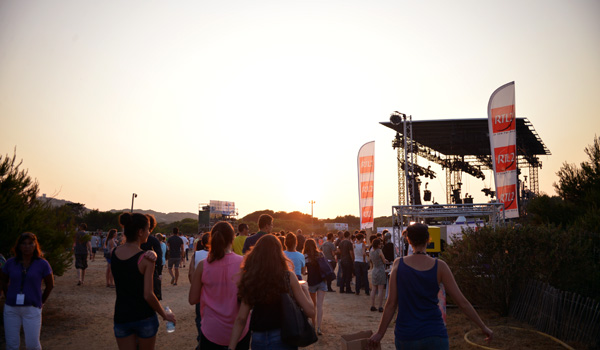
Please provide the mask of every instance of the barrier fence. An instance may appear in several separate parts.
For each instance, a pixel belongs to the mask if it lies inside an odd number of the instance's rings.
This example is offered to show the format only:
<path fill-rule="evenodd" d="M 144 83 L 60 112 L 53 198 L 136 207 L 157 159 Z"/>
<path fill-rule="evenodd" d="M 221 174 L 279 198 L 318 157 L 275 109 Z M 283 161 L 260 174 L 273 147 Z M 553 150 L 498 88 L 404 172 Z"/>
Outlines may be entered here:
<path fill-rule="evenodd" d="M 521 290 L 512 304 L 509 311 L 510 315 L 516 319 L 526 322 L 540 331 L 553 336 L 563 341 L 576 341 L 600 347 L 600 303 L 590 298 L 583 297 L 577 294 L 558 290 L 548 284 L 537 281 L 529 281 Z"/>

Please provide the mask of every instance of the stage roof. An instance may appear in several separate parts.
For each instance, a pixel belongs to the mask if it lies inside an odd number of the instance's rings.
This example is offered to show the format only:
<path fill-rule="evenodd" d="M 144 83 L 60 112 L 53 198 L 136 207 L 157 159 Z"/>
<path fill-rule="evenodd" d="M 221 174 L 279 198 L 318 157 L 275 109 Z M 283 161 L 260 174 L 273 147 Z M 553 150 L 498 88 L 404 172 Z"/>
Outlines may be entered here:
<path fill-rule="evenodd" d="M 413 140 L 419 143 L 445 155 L 472 156 L 487 156 L 491 155 L 489 138 L 488 119 L 460 119 L 412 121 Z M 518 154 L 524 156 L 547 155 L 551 154 L 527 118 L 517 118 L 516 122 Z M 403 134 L 403 124 L 393 125 L 389 122 L 381 122 L 381 124 Z"/>

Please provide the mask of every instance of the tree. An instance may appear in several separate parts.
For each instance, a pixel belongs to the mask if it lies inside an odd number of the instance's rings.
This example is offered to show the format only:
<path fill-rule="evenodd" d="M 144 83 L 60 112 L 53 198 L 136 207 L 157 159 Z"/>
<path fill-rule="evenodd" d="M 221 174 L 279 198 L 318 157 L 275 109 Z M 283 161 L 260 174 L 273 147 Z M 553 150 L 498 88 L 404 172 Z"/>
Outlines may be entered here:
<path fill-rule="evenodd" d="M 579 167 L 565 162 L 557 174 L 559 178 L 559 182 L 553 184 L 559 196 L 568 204 L 574 206 L 577 216 L 576 223 L 585 227 L 597 230 L 596 225 L 598 221 L 592 221 L 600 217 L 600 139 L 596 136 L 592 144 L 585 148 L 585 152 L 588 156 L 588 160 L 581 163 Z"/>
<path fill-rule="evenodd" d="M 37 199 L 39 188 L 37 181 L 30 177 L 27 170 L 20 169 L 22 161 L 16 162 L 16 149 L 13 156 L 0 157 L 0 253 L 9 258 L 11 249 L 22 232 L 32 232 L 37 235 L 41 247 L 55 274 L 60 276 L 71 264 L 71 254 L 69 250 L 72 244 L 72 236 L 74 232 L 74 220 L 64 209 L 51 207 L 49 203 Z"/>

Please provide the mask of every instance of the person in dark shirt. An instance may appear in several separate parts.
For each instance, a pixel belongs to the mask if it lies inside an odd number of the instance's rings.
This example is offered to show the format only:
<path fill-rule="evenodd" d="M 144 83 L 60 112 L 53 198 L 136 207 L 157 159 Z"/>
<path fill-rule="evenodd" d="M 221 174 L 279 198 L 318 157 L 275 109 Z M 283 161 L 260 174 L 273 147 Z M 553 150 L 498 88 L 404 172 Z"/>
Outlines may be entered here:
<path fill-rule="evenodd" d="M 167 246 L 170 254 L 168 262 L 168 270 L 172 278 L 170 283 L 176 287 L 178 281 L 179 275 L 179 266 L 184 253 L 183 246 L 183 240 L 178 236 L 179 230 L 177 227 L 174 227 L 172 236 L 167 240 Z M 173 274 L 173 267 L 175 268 L 175 272 Z"/>
<path fill-rule="evenodd" d="M 140 245 L 146 242 L 150 232 L 150 216 L 137 213 L 132 214 L 125 212 L 119 216 L 119 222 L 123 228 L 126 242 L 113 250 L 111 261 L 111 268 L 116 286 L 116 298 L 114 316 L 114 332 L 119 350 L 145 349 L 154 349 L 159 324 L 156 313 L 160 314 L 163 319 L 175 323 L 176 321 L 174 314 L 165 312 L 153 291 L 153 278 L 156 256 L 153 252 L 148 253 L 154 259 L 145 259 Z"/>
<path fill-rule="evenodd" d="M 160 242 L 157 238 L 152 235 L 150 235 L 145 243 L 141 244 L 141 249 L 145 251 L 154 251 L 158 257 L 155 262 L 155 267 L 153 279 L 154 281 L 154 292 L 158 299 L 158 300 L 162 300 L 161 282 L 162 268 L 162 250 Z M 156 221 L 153 216 L 149 216 L 150 226 L 150 231 L 151 233 L 156 226 Z"/>
<path fill-rule="evenodd" d="M 383 231 L 384 243 L 384 244 L 382 248 L 382 252 L 385 258 L 388 262 L 386 265 L 386 269 L 391 266 L 395 258 L 394 248 L 394 244 L 391 240 L 391 235 L 389 231 L 385 230 Z"/>
<path fill-rule="evenodd" d="M 353 243 L 350 240 L 350 232 L 346 231 L 344 234 L 344 239 L 340 242 L 338 250 L 340 257 L 340 266 L 342 270 L 342 283 L 339 292 L 342 293 L 346 293 L 350 294 L 354 293 L 351 289 L 351 285 L 354 257 Z"/>
<path fill-rule="evenodd" d="M 258 222 L 259 232 L 251 236 L 246 239 L 243 246 L 242 253 L 245 254 L 251 247 L 255 245 L 260 238 L 266 234 L 272 231 L 273 227 L 273 217 L 267 214 L 263 214 L 259 216 Z"/>

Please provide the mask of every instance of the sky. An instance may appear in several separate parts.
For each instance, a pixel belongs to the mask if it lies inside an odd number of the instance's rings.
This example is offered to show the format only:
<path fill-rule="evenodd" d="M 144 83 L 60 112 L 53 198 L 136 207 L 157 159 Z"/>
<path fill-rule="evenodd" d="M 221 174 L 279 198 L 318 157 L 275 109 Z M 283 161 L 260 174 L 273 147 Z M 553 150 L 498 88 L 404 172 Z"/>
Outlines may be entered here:
<path fill-rule="evenodd" d="M 391 144 L 395 132 L 382 125 L 394 110 L 411 115 L 414 120 L 486 118 L 489 97 L 499 86 L 515 80 L 517 117 L 528 117 L 552 155 L 540 157 L 539 186 L 543 193 L 555 195 L 552 185 L 563 162 L 578 164 L 587 159 L 583 151 L 600 131 L 595 101 L 600 95 L 600 2 L 595 0 L 411 1 L 354 0 L 287 1 L 154 1 L 6 0 L 0 2 L 0 155 L 23 159 L 23 167 L 39 182 L 40 194 L 77 202 L 101 211 L 131 207 L 132 193 L 137 193 L 134 208 L 170 212 L 197 212 L 198 206 L 211 200 L 234 201 L 241 217 L 256 210 L 295 211 L 311 214 L 321 219 L 358 214 L 357 152 L 364 143 L 375 140 L 374 216 L 391 216 L 391 207 L 398 204 L 397 158 Z M 489 170 L 484 181 L 464 176 L 463 191 L 474 195 L 476 204 L 489 200 L 480 190 L 494 184 Z M 439 170 L 435 180 L 427 180 L 436 202 L 445 203 L 445 174 Z"/>

